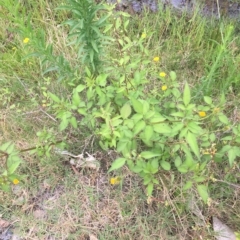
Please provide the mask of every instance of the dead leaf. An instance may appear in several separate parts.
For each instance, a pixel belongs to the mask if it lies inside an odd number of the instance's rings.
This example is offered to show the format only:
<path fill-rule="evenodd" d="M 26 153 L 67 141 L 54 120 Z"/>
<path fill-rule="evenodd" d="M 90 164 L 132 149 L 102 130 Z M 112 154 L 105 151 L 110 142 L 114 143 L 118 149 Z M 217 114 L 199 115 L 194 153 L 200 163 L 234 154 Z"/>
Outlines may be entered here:
<path fill-rule="evenodd" d="M 0 228 L 7 228 L 10 224 L 11 223 L 7 221 L 0 218 Z"/>
<path fill-rule="evenodd" d="M 40 210 L 36 210 L 33 212 L 33 216 L 37 219 L 43 219 L 45 217 L 46 213 L 45 211 L 38 209 Z"/>
<path fill-rule="evenodd" d="M 236 240 L 236 237 L 233 231 L 226 225 L 217 218 L 215 217 L 213 217 L 213 229 L 216 234 L 216 239 L 219 240 Z"/>
<path fill-rule="evenodd" d="M 89 240 L 98 240 L 98 239 L 95 235 L 91 234 L 89 234 Z"/>

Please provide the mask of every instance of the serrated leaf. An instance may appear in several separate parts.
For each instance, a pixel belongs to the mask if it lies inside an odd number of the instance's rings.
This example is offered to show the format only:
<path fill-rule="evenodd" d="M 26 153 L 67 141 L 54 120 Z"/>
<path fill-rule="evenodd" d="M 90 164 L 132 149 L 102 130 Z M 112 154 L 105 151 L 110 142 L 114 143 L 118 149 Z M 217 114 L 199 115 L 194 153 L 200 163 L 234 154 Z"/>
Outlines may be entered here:
<path fill-rule="evenodd" d="M 70 122 L 74 129 L 75 128 L 76 130 L 77 126 L 77 121 L 75 117 L 72 117 L 69 122 Z"/>
<path fill-rule="evenodd" d="M 81 101 L 81 99 L 77 91 L 76 90 L 73 94 L 72 99 L 73 106 L 74 104 L 77 108 L 78 107 Z"/>
<path fill-rule="evenodd" d="M 148 126 L 145 127 L 144 132 L 144 137 L 146 141 L 149 141 L 153 135 L 154 131 L 153 132 L 153 127 L 148 125 Z"/>
<path fill-rule="evenodd" d="M 81 84 L 77 86 L 75 90 L 75 91 L 79 93 L 83 91 L 86 87 L 87 86 Z"/>
<path fill-rule="evenodd" d="M 170 114 L 172 115 L 170 116 L 180 117 L 184 117 L 184 113 L 182 112 L 175 112 Z"/>
<path fill-rule="evenodd" d="M 204 182 L 206 179 L 206 177 L 202 176 L 198 176 L 200 177 L 195 177 L 193 180 L 198 183 L 200 182 Z"/>
<path fill-rule="evenodd" d="M 138 122 L 137 122 L 133 129 L 134 136 L 135 135 L 136 135 L 145 128 L 146 124 L 145 121 L 141 120 Z"/>
<path fill-rule="evenodd" d="M 148 196 L 152 196 L 153 188 L 153 183 L 152 182 L 148 184 L 147 189 L 147 194 Z"/>
<path fill-rule="evenodd" d="M 235 147 L 231 148 L 228 152 L 228 158 L 230 166 L 232 166 L 234 161 L 237 156 L 239 156 L 239 151 L 240 149 L 238 147 Z"/>
<path fill-rule="evenodd" d="M 227 117 L 223 114 L 219 115 L 218 117 L 221 122 L 225 124 L 229 124 L 229 121 Z"/>
<path fill-rule="evenodd" d="M 8 142 L 7 142 L 1 145 L 0 148 L 1 151 L 6 152 L 7 148 L 13 143 L 10 141 Z"/>
<path fill-rule="evenodd" d="M 150 107 L 148 102 L 147 101 L 143 101 L 142 105 L 143 103 L 143 114 L 146 115 L 144 114 L 148 115 L 149 107 Z"/>
<path fill-rule="evenodd" d="M 208 200 L 209 197 L 208 192 L 207 186 L 203 185 L 197 185 L 197 190 L 200 196 L 204 202 L 206 204 Z"/>
<path fill-rule="evenodd" d="M 183 190 L 187 190 L 191 188 L 193 184 L 192 181 L 187 181 L 183 187 Z"/>
<path fill-rule="evenodd" d="M 212 98 L 207 96 L 204 96 L 204 100 L 207 104 L 211 105 L 212 103 Z"/>
<path fill-rule="evenodd" d="M 114 170 L 121 168 L 125 163 L 127 159 L 125 158 L 119 158 L 117 159 L 112 163 L 111 168 L 107 171 L 110 172 Z"/>
<path fill-rule="evenodd" d="M 159 159 L 157 158 L 155 158 L 151 160 L 151 165 L 152 167 L 155 171 L 156 173 L 158 171 L 159 163 Z"/>
<path fill-rule="evenodd" d="M 102 87 L 105 87 L 107 83 L 107 80 L 108 74 L 100 74 L 96 79 L 97 86 L 98 85 Z"/>
<path fill-rule="evenodd" d="M 63 119 L 60 124 L 59 126 L 59 130 L 62 131 L 66 129 L 69 123 L 69 120 L 67 119 Z"/>
<path fill-rule="evenodd" d="M 20 157 L 19 157 L 15 155 L 13 156 L 9 156 L 9 158 L 7 160 L 7 171 L 9 175 L 14 173 L 22 161 L 21 161 Z"/>
<path fill-rule="evenodd" d="M 151 118 L 150 123 L 160 123 L 165 121 L 167 119 L 159 114 L 158 115 Z"/>
<path fill-rule="evenodd" d="M 165 123 L 162 123 L 158 124 L 154 124 L 153 127 L 154 131 L 158 133 L 166 134 L 171 133 L 171 129 L 169 125 Z"/>
<path fill-rule="evenodd" d="M 178 168 L 182 163 L 182 161 L 180 157 L 178 156 L 177 156 L 174 161 L 175 166 Z"/>
<path fill-rule="evenodd" d="M 133 107 L 135 111 L 135 112 L 139 113 L 143 113 L 143 106 L 141 102 L 133 98 L 131 100 Z"/>
<path fill-rule="evenodd" d="M 57 95 L 50 93 L 52 92 L 48 92 L 48 94 L 53 101 L 58 103 L 62 101 L 56 96 Z"/>
<path fill-rule="evenodd" d="M 175 81 L 177 76 L 176 77 L 176 73 L 174 71 L 170 71 L 170 77 L 172 81 Z"/>
<path fill-rule="evenodd" d="M 160 153 L 156 153 L 149 151 L 142 151 L 144 152 L 140 152 L 142 153 L 140 154 L 142 158 L 147 159 L 149 159 L 154 157 L 161 156 L 161 154 Z"/>
<path fill-rule="evenodd" d="M 196 137 L 193 133 L 189 132 L 188 131 L 186 138 L 186 140 L 189 145 L 191 149 L 198 158 L 200 158 L 200 154 L 198 145 Z"/>
<path fill-rule="evenodd" d="M 185 106 L 186 106 L 190 103 L 191 97 L 190 87 L 189 87 L 188 83 L 186 83 L 184 88 L 183 97 L 183 101 Z"/>
<path fill-rule="evenodd" d="M 171 168 L 171 166 L 169 162 L 162 160 L 160 163 L 161 166 L 164 170 L 169 171 Z"/>
<path fill-rule="evenodd" d="M 127 119 L 131 114 L 132 108 L 131 110 L 131 106 L 127 103 L 125 104 L 123 104 L 125 105 L 121 108 L 120 113 L 123 119 Z"/>
<path fill-rule="evenodd" d="M 182 165 L 178 167 L 178 171 L 181 173 L 187 173 L 188 171 L 187 167 L 182 164 Z"/>

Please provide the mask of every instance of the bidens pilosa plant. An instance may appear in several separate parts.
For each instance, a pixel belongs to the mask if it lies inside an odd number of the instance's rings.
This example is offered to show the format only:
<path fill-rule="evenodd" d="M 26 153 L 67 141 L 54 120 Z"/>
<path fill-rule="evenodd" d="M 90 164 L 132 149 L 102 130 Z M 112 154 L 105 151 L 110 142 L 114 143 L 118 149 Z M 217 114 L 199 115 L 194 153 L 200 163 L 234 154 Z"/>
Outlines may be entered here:
<path fill-rule="evenodd" d="M 192 187 L 196 187 L 204 203 L 209 201 L 208 188 L 209 180 L 214 180 L 214 174 L 208 170 L 210 165 L 227 161 L 230 167 L 234 167 L 236 158 L 240 156 L 240 125 L 233 125 L 224 113 L 225 105 L 224 94 L 216 104 L 210 96 L 205 96 L 202 102 L 195 102 L 191 95 L 191 89 L 187 81 L 182 87 L 177 80 L 177 76 L 174 71 L 164 72 L 158 65 L 160 57 L 150 57 L 147 48 L 147 37 L 154 33 L 144 33 L 136 39 L 130 39 L 126 34 L 129 23 L 129 14 L 117 12 L 114 19 L 110 18 L 106 28 L 113 30 L 113 43 L 116 47 L 116 53 L 110 56 L 106 56 L 105 70 L 97 74 L 86 66 L 86 78 L 73 90 L 71 100 L 61 99 L 53 93 L 48 93 L 53 102 L 52 106 L 56 113 L 57 118 L 61 119 L 60 128 L 62 132 L 70 124 L 76 129 L 87 128 L 99 138 L 99 144 L 103 150 L 115 149 L 121 156 L 113 162 L 109 172 L 119 169 L 126 165 L 130 170 L 143 178 L 143 183 L 146 187 L 148 196 L 153 195 L 154 185 L 161 185 L 161 176 L 167 171 L 173 178 L 177 172 L 186 175 L 186 182 L 182 189 L 186 191 Z M 74 25 L 70 26 L 74 29 Z"/>
<path fill-rule="evenodd" d="M 19 153 L 15 148 L 14 144 L 10 142 L 6 142 L 0 146 L 0 156 L 1 160 L 4 159 L 1 162 L 0 182 L 0 188 L 5 191 L 9 191 L 10 189 L 11 184 L 18 184 L 20 181 L 21 177 L 16 174 L 15 172 L 22 161 L 20 157 L 19 158 Z"/>

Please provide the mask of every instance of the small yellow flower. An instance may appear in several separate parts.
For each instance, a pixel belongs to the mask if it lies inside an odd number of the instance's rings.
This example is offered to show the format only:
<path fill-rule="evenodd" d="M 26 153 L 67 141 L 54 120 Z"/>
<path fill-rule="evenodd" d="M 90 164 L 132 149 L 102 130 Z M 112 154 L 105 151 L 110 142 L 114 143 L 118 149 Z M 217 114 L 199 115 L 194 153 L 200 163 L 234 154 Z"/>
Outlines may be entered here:
<path fill-rule="evenodd" d="M 18 179 L 14 179 L 13 182 L 14 186 L 15 185 L 19 184 L 19 180 Z"/>
<path fill-rule="evenodd" d="M 161 72 L 160 71 L 159 76 L 164 78 L 165 76 L 166 78 L 166 73 L 165 72 Z"/>
<path fill-rule="evenodd" d="M 110 182 L 111 185 L 115 185 L 119 184 L 121 179 L 119 178 L 121 177 L 114 177 L 116 178 L 112 178 L 111 177 Z"/>
<path fill-rule="evenodd" d="M 162 91 L 166 91 L 168 87 L 166 86 L 168 85 L 163 85 L 162 87 Z"/>
<path fill-rule="evenodd" d="M 28 38 L 24 38 L 23 43 L 27 44 L 28 43 L 30 39 Z"/>
<path fill-rule="evenodd" d="M 141 36 L 142 39 L 145 39 L 147 35 L 144 31 Z"/>
<path fill-rule="evenodd" d="M 155 62 L 159 62 L 160 60 L 161 59 L 157 56 L 153 58 L 154 63 Z"/>
<path fill-rule="evenodd" d="M 206 116 L 206 112 L 202 111 L 198 112 L 198 113 L 200 117 L 205 117 Z"/>

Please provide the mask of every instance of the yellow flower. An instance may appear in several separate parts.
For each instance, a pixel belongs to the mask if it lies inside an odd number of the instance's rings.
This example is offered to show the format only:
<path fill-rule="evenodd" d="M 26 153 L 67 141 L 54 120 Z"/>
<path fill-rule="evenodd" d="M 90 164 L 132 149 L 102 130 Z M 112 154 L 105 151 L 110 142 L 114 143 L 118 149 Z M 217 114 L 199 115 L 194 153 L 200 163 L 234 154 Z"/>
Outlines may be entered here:
<path fill-rule="evenodd" d="M 156 56 L 156 57 L 153 58 L 154 63 L 155 62 L 159 62 L 160 58 Z"/>
<path fill-rule="evenodd" d="M 20 182 L 19 181 L 18 179 L 14 179 L 13 182 L 14 185 L 16 185 Z"/>
<path fill-rule="evenodd" d="M 142 39 L 145 39 L 147 35 L 144 31 L 141 36 Z"/>
<path fill-rule="evenodd" d="M 166 75 L 166 73 L 165 72 L 161 72 L 160 71 L 159 76 L 164 78 Z"/>
<path fill-rule="evenodd" d="M 112 178 L 111 177 L 110 182 L 111 185 L 115 185 L 119 184 L 121 179 L 119 178 L 121 177 L 114 177 L 116 178 Z"/>
<path fill-rule="evenodd" d="M 163 85 L 162 87 L 162 91 L 166 91 L 168 87 L 166 86 L 168 85 Z"/>
<path fill-rule="evenodd" d="M 198 112 L 198 113 L 200 117 L 205 117 L 206 116 L 206 112 L 202 111 Z"/>
<path fill-rule="evenodd" d="M 25 38 L 23 41 L 23 43 L 27 44 L 28 43 L 30 39 L 29 38 Z"/>

